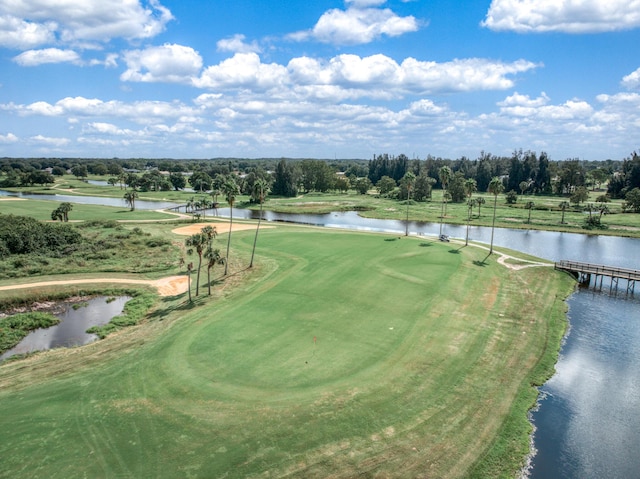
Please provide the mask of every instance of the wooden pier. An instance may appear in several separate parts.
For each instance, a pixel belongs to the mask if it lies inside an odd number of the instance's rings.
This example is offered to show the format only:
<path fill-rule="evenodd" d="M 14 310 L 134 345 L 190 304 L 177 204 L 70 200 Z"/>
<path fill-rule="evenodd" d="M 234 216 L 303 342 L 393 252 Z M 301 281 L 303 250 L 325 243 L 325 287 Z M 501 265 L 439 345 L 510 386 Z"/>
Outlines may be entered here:
<path fill-rule="evenodd" d="M 602 289 L 603 281 L 604 277 L 610 278 L 610 292 L 616 291 L 617 292 L 620 280 L 626 280 L 626 290 L 627 294 L 634 294 L 635 282 L 640 280 L 640 270 L 631 269 L 599 265 L 595 264 L 564 260 L 555 263 L 555 269 L 569 272 L 575 276 L 581 284 L 590 284 L 592 276 L 594 279 L 594 286 Z"/>

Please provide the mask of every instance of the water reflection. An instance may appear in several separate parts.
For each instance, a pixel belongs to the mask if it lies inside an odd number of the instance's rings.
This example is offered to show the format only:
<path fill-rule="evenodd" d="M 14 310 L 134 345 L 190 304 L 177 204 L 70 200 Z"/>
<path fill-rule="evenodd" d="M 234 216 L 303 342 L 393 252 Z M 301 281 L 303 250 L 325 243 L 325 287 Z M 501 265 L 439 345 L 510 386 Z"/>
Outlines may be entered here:
<path fill-rule="evenodd" d="M 17 345 L 12 349 L 7 351 L 0 356 L 0 361 L 15 355 L 61 347 L 72 347 L 87 344 L 97 339 L 96 335 L 86 333 L 86 330 L 92 327 L 106 324 L 115 316 L 122 312 L 125 304 L 130 298 L 125 296 L 113 299 L 101 296 L 87 301 L 85 305 L 76 309 L 73 308 L 73 304 L 69 303 L 65 305 L 64 312 L 55 315 L 61 319 L 60 323 L 49 328 L 32 331 Z"/>
<path fill-rule="evenodd" d="M 96 197 L 94 196 L 81 196 L 58 194 L 47 194 L 25 193 L 20 192 L 16 193 L 0 190 L 0 196 L 10 196 L 28 199 L 44 200 L 66 202 L 81 204 L 87 204 L 129 208 L 123 198 Z M 178 203 L 173 202 L 161 201 L 135 200 L 136 209 L 145 210 L 152 210 L 170 208 L 178 206 Z"/>
<path fill-rule="evenodd" d="M 640 373 L 640 317 L 638 313 L 639 300 L 618 300 L 609 296 L 586 291 L 582 291 L 569 300 L 571 329 L 556 367 L 556 373 L 541 389 L 544 396 L 540 410 L 532 414 L 537 427 L 535 442 L 538 451 L 533 460 L 533 469 L 529 477 L 534 479 L 559 478 L 608 479 L 637 477 L 640 470 L 640 456 L 636 453 L 640 441 Z"/>

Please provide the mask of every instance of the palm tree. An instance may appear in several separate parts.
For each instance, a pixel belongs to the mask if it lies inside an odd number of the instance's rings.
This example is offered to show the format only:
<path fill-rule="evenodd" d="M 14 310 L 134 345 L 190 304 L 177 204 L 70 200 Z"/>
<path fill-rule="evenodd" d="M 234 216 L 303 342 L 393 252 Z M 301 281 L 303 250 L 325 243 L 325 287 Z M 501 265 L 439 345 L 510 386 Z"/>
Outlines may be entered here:
<path fill-rule="evenodd" d="M 210 245 L 205 252 L 204 256 L 207 260 L 207 275 L 208 295 L 211 296 L 211 269 L 217 264 L 221 264 L 225 262 L 221 255 L 219 249 L 213 249 Z"/>
<path fill-rule="evenodd" d="M 528 218 L 527 223 L 530 223 L 531 213 L 532 210 L 535 205 L 536 204 L 532 201 L 528 201 L 525 205 L 525 208 L 529 210 L 528 214 Z"/>
<path fill-rule="evenodd" d="M 474 178 L 470 178 L 465 181 L 464 186 L 468 199 L 471 199 L 472 195 L 477 191 L 477 182 Z"/>
<path fill-rule="evenodd" d="M 138 193 L 134 190 L 133 190 L 126 192 L 124 195 L 124 199 L 129 206 L 130 206 L 130 210 L 133 211 L 135 210 L 135 201 L 137 197 L 138 199 Z"/>
<path fill-rule="evenodd" d="M 68 214 L 73 209 L 73 205 L 71 203 L 67 202 L 62 202 L 59 207 L 59 209 L 63 216 L 63 220 L 64 222 L 68 222 L 69 221 Z"/>
<path fill-rule="evenodd" d="M 559 205 L 560 208 L 562 212 L 561 224 L 565 224 L 564 217 L 565 219 L 565 210 L 570 206 L 569 202 L 565 201 L 562 201 Z"/>
<path fill-rule="evenodd" d="M 226 276 L 228 272 L 228 263 L 233 220 L 233 205 L 235 201 L 236 197 L 239 193 L 239 188 L 235 180 L 231 175 L 225 181 L 222 187 L 222 190 L 225 195 L 226 200 L 230 207 L 230 220 L 226 253 L 225 262 L 225 268 L 224 275 Z"/>
<path fill-rule="evenodd" d="M 195 206 L 195 197 L 191 197 L 187 202 L 185 206 L 185 213 L 192 212 Z"/>
<path fill-rule="evenodd" d="M 493 250 L 493 245 L 495 224 L 497 204 L 497 198 L 499 194 L 503 192 L 504 186 L 502 180 L 498 177 L 493 177 L 491 181 L 488 186 L 488 191 L 494 195 L 494 206 L 492 226 L 490 251 L 489 254 L 492 254 Z"/>
<path fill-rule="evenodd" d="M 471 221 L 472 211 L 474 206 L 476 202 L 476 200 L 470 198 L 467 202 L 468 209 L 467 226 L 466 233 L 465 246 L 467 246 L 468 245 L 469 233 L 470 219 Z"/>
<path fill-rule="evenodd" d="M 193 263 L 191 262 L 187 265 L 188 285 L 188 292 L 189 302 L 192 302 L 191 289 L 191 280 L 190 278 L 191 272 L 193 268 Z"/>
<path fill-rule="evenodd" d="M 481 209 L 481 205 L 485 204 L 486 202 L 486 200 L 481 196 L 479 197 L 477 197 L 475 201 L 478 206 L 478 218 L 480 218 Z"/>
<path fill-rule="evenodd" d="M 405 182 L 407 189 L 407 196 L 406 219 L 406 223 L 405 236 L 408 236 L 409 212 L 410 197 L 414 182 L 416 177 L 412 172 L 407 172 L 403 178 Z"/>
<path fill-rule="evenodd" d="M 441 214 L 440 231 L 440 235 L 442 234 L 443 220 L 446 215 L 447 195 L 447 187 L 450 180 L 452 176 L 452 170 L 447 166 L 442 166 L 439 171 L 439 177 L 442 185 L 443 191 L 442 209 Z"/>
<path fill-rule="evenodd" d="M 186 253 L 189 255 L 193 254 L 194 250 L 197 253 L 199 260 L 197 272 L 196 293 L 197 297 L 199 293 L 199 284 L 202 260 L 203 253 L 208 245 L 209 241 L 207 235 L 204 233 L 197 233 L 192 235 L 185 240 L 185 244 L 188 248 Z"/>
<path fill-rule="evenodd" d="M 263 204 L 268 193 L 269 189 L 267 182 L 264 179 L 260 178 L 256 180 L 253 186 L 254 190 L 254 195 L 260 203 L 260 211 L 253 246 L 251 258 L 249 268 L 253 266 L 254 257 L 260 224 L 262 218 Z"/>

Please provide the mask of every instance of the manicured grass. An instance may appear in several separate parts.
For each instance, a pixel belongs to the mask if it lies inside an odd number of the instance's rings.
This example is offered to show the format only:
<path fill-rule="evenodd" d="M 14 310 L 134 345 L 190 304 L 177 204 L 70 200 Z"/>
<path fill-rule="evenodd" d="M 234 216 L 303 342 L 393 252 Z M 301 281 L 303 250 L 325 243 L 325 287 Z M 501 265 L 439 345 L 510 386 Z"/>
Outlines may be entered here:
<path fill-rule="evenodd" d="M 0 477 L 355 477 L 513 477 L 528 448 L 527 410 L 537 395 L 531 384 L 540 382 L 551 373 L 564 327 L 564 297 L 573 285 L 568 277 L 549 268 L 507 269 L 478 249 L 402 237 L 283 227 L 261 231 L 256 266 L 217 283 L 215 300 L 202 295 L 192 306 L 181 300 L 166 300 L 147 324 L 125 330 L 100 342 L 73 351 L 56 351 L 0 366 L 0 415 L 3 426 L 0 436 Z M 234 251 L 246 254 L 254 240 L 252 231 L 233 234 Z"/>
<path fill-rule="evenodd" d="M 154 211 L 144 210 L 138 210 L 132 211 L 127 207 L 123 206 L 122 208 L 106 206 L 78 204 L 74 203 L 72 211 L 69 214 L 70 221 L 107 220 L 121 220 L 132 221 L 155 220 L 170 220 L 177 217 L 174 215 Z M 39 220 L 50 221 L 52 211 L 56 209 L 60 204 L 60 202 L 54 201 L 23 199 L 13 200 L 2 199 L 0 196 L 0 212 L 3 214 L 10 214 L 33 217 Z"/>

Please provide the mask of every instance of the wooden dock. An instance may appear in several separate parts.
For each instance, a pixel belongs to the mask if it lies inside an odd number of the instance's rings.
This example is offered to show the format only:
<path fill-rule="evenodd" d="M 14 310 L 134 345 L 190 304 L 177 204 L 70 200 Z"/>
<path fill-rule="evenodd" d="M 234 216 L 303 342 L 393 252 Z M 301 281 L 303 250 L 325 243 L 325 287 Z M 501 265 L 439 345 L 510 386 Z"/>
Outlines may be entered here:
<path fill-rule="evenodd" d="M 602 289 L 603 281 L 605 277 L 610 278 L 610 292 L 617 291 L 619 286 L 619 281 L 622 280 L 626 281 L 626 293 L 634 294 L 635 283 L 640 280 L 640 270 L 629 269 L 625 268 L 607 266 L 595 264 L 564 260 L 555 263 L 555 269 L 569 272 L 575 276 L 581 284 L 590 284 L 592 276 L 594 279 L 594 286 Z"/>

